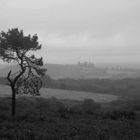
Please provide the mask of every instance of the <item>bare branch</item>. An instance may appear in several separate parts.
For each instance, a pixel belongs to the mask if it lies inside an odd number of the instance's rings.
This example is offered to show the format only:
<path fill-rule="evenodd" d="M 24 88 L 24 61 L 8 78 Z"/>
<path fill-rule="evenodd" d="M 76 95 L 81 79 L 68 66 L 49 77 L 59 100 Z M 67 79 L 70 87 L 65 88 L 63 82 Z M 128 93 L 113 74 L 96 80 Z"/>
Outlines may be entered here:
<path fill-rule="evenodd" d="M 9 84 L 12 84 L 12 80 L 10 78 L 11 74 L 11 70 L 10 70 L 7 76 L 7 80 L 11 83 Z"/>

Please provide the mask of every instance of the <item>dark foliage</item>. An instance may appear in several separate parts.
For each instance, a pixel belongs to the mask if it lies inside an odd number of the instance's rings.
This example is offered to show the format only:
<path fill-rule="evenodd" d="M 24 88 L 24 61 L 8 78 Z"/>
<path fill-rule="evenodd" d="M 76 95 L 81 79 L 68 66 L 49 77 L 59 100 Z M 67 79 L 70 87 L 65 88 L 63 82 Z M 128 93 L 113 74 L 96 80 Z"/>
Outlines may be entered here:
<path fill-rule="evenodd" d="M 20 68 L 20 70 L 15 73 L 12 73 L 11 69 L 7 75 L 8 84 L 11 88 L 12 92 L 12 113 L 13 117 L 15 114 L 16 96 L 17 92 L 19 95 L 20 93 L 24 94 L 39 95 L 39 90 L 41 87 L 41 82 L 40 76 L 45 74 L 46 69 L 42 68 L 43 64 L 42 56 L 41 58 L 36 58 L 34 54 L 31 55 L 31 51 L 41 50 L 41 46 L 38 41 L 38 37 L 37 34 L 36 34 L 32 36 L 31 35 L 25 36 L 23 32 L 23 30 L 19 30 L 18 28 L 12 28 L 14 29 L 10 29 L 6 32 L 2 31 L 0 34 L 0 58 L 4 61 L 8 62 L 9 63 L 15 62 Z"/>
<path fill-rule="evenodd" d="M 90 92 L 100 93 L 109 94 L 119 95 L 128 97 L 129 96 L 131 98 L 140 98 L 140 88 L 139 84 L 140 82 L 140 78 L 136 78 L 128 79 L 129 78 L 123 79 L 119 79 L 115 80 L 111 79 L 78 79 L 80 80 L 72 79 L 68 79 L 70 78 L 65 79 L 61 79 L 55 80 L 48 76 L 44 76 L 42 79 L 43 83 L 43 87 L 52 88 L 64 89 L 71 90 L 83 91 Z"/>
<path fill-rule="evenodd" d="M 111 103 L 113 108 L 109 108 L 108 104 L 102 108 L 100 104 L 96 103 L 93 101 L 88 99 L 83 102 L 78 103 L 76 106 L 70 107 L 66 107 L 63 103 L 58 100 L 54 98 L 50 99 L 34 98 L 24 98 L 26 97 L 17 99 L 17 113 L 14 119 L 9 116 L 9 110 L 10 110 L 9 106 L 10 102 L 6 98 L 0 99 L 0 138 L 8 140 L 28 140 L 26 139 L 33 140 L 134 140 L 140 140 L 140 119 L 139 114 L 132 110 L 132 108 L 125 111 L 113 109 L 117 103 Z"/>

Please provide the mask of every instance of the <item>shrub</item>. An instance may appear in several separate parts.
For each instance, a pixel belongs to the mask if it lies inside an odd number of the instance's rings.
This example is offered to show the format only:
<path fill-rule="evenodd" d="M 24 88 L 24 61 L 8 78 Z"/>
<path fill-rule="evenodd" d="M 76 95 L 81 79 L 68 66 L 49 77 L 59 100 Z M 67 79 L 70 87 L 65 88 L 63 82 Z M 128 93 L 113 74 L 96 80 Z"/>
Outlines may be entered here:
<path fill-rule="evenodd" d="M 82 104 L 81 106 L 82 106 L 83 111 L 89 114 L 97 113 L 101 108 L 101 105 L 100 104 L 95 102 L 91 99 L 85 99 Z"/>

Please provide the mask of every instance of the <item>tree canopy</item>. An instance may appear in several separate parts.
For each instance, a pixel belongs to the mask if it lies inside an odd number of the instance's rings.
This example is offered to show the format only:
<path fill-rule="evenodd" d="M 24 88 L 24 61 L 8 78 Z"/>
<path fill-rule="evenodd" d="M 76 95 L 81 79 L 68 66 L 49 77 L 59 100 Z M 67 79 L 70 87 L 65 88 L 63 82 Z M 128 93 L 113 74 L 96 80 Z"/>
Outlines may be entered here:
<path fill-rule="evenodd" d="M 2 31 L 0 34 L 0 58 L 4 61 L 10 63 L 14 62 L 15 63 L 20 67 L 20 70 L 14 73 L 10 70 L 8 74 L 7 73 L 7 78 L 11 87 L 12 91 L 12 96 L 14 100 L 15 98 L 15 94 L 18 93 L 22 93 L 34 95 L 39 95 L 39 90 L 41 87 L 42 86 L 40 76 L 44 75 L 47 69 L 43 68 L 43 59 L 42 57 L 38 58 L 36 58 L 34 54 L 32 52 L 36 51 L 41 49 L 41 44 L 39 44 L 37 34 L 36 34 L 32 36 L 30 34 L 26 36 L 24 35 L 23 30 L 19 30 L 18 28 L 12 28 L 14 29 L 10 29 L 6 32 Z"/>

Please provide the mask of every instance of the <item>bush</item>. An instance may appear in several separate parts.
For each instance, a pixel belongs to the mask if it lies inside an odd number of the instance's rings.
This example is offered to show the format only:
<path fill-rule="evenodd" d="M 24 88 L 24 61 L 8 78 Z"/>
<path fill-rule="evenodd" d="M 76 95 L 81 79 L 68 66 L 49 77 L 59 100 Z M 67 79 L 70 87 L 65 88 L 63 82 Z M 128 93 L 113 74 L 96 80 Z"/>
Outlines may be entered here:
<path fill-rule="evenodd" d="M 100 112 L 101 106 L 100 104 L 95 102 L 91 99 L 85 99 L 82 104 L 82 107 L 83 111 L 89 114 L 97 113 L 99 110 Z"/>
<path fill-rule="evenodd" d="M 125 140 L 140 139 L 140 119 L 133 119 L 133 115 L 137 115 L 132 111 L 116 109 L 107 110 L 103 111 L 100 104 L 97 103 L 90 99 L 86 99 L 82 102 L 81 102 L 74 106 L 67 108 L 61 101 L 54 98 L 49 99 L 37 98 L 17 98 L 17 110 L 15 119 L 13 120 L 9 112 L 10 112 L 9 108 L 4 111 L 0 111 L 0 139 L 11 140 L 46 140 L 44 139 L 51 140 L 58 140 L 56 139 L 65 140 L 121 140 Z M 3 108 L 5 106 L 10 105 L 10 102 L 5 100 L 1 100 L 0 104 L 0 108 Z"/>

